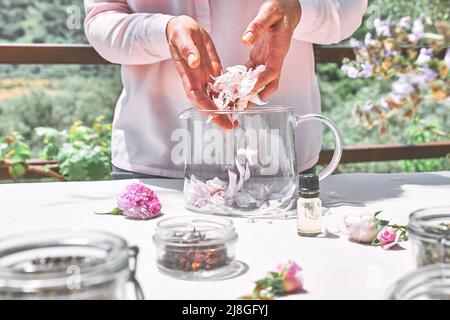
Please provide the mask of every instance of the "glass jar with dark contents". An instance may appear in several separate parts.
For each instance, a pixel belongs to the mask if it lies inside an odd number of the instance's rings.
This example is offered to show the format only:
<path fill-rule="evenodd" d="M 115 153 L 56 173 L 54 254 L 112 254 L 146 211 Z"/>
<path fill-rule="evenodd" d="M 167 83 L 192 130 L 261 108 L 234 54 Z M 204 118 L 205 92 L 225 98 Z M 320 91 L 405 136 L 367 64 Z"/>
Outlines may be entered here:
<path fill-rule="evenodd" d="M 7 299 L 37 299 L 41 300 L 52 299 L 109 300 L 132 298 L 143 299 L 142 291 L 135 277 L 135 270 L 138 251 L 137 247 L 129 247 L 125 240 L 115 235 L 99 231 L 76 231 L 65 230 L 59 231 L 33 232 L 26 234 L 0 239 L 0 300 Z M 130 281 L 134 286 L 134 297 L 127 297 L 126 285 Z"/>
<path fill-rule="evenodd" d="M 210 217 L 181 216 L 163 219 L 157 225 L 157 230 L 153 237 L 157 250 L 157 264 L 160 270 L 173 276 L 181 278 L 192 279 L 207 279 L 212 278 L 222 273 L 226 272 L 227 267 L 233 262 L 235 254 L 235 246 L 238 236 L 231 220 L 219 217 Z"/>
<path fill-rule="evenodd" d="M 409 230 L 412 247 L 413 256 L 418 267 L 433 264 L 442 263 L 446 263 L 450 264 L 450 207 L 433 207 L 431 208 L 422 209 L 412 212 L 409 219 Z"/>

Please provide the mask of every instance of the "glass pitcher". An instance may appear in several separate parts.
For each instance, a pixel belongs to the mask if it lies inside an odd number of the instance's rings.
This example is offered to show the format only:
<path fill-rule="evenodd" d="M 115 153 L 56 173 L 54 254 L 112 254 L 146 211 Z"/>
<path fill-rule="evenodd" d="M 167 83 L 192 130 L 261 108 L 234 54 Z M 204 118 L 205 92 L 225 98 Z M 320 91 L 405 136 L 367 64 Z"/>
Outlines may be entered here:
<path fill-rule="evenodd" d="M 281 106 L 256 106 L 241 111 L 203 110 L 192 108 L 181 113 L 180 118 L 187 120 L 187 130 L 182 151 L 185 163 L 184 199 L 186 208 L 197 212 L 204 213 L 249 217 L 258 215 L 275 217 L 279 214 L 284 217 L 295 207 L 298 192 L 298 177 L 295 145 L 295 131 L 299 124 L 310 121 L 319 121 L 330 127 L 335 139 L 335 149 L 331 162 L 319 175 L 320 181 L 330 175 L 338 166 L 342 152 L 342 147 L 340 135 L 334 123 L 326 117 L 316 114 L 297 115 L 293 107 Z"/>

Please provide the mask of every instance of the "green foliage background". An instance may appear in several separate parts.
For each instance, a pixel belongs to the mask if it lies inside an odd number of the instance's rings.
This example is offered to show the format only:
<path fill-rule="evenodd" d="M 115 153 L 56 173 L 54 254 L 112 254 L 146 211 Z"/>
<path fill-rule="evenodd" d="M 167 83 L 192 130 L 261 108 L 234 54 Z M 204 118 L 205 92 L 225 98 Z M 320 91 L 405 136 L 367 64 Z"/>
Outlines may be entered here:
<path fill-rule="evenodd" d="M 38 139 L 34 133 L 35 127 L 51 127 L 60 130 L 68 128 L 75 121 L 80 120 L 87 126 L 92 126 L 99 115 L 104 115 L 107 121 L 111 121 L 115 103 L 121 91 L 120 71 L 118 66 L 70 65 L 0 65 L 0 137 L 16 131 L 34 146 Z M 423 130 L 429 124 L 435 125 L 444 130 L 450 131 L 450 109 L 434 104 L 424 105 L 419 111 L 422 122 L 411 124 L 400 119 L 390 125 L 390 136 L 380 137 L 376 130 L 370 131 L 360 126 L 354 126 L 351 122 L 353 108 L 368 99 L 376 98 L 390 90 L 390 81 L 379 82 L 371 80 L 345 78 L 336 64 L 322 64 L 317 67 L 322 95 L 323 113 L 337 122 L 347 145 L 399 142 L 407 143 L 434 140 L 439 138 Z M 0 0 L 0 42 L 61 43 L 87 43 L 82 26 L 84 11 L 81 0 Z M 391 14 L 394 18 L 408 15 L 416 17 L 421 13 L 426 13 L 434 20 L 449 20 L 450 8 L 448 0 L 420 0 L 416 1 L 404 0 L 371 0 L 363 25 L 354 35 L 361 39 L 371 27 L 370 23 L 375 16 L 385 17 Z M 412 162 L 398 162 L 343 165 L 343 171 L 414 171 L 450 169 L 450 161 L 446 159 Z M 69 28 L 67 24 L 68 19 L 76 19 L 79 12 L 80 28 Z M 325 146 L 329 146 L 331 138 L 325 135 Z"/>
<path fill-rule="evenodd" d="M 115 103 L 121 91 L 120 67 L 111 65 L 0 65 L 0 137 L 16 130 L 28 141 L 34 142 L 37 138 L 32 134 L 35 127 L 51 127 L 61 130 L 67 128 L 76 121 L 80 120 L 90 127 L 98 116 L 103 115 L 111 122 Z M 42 0 L 38 1 L 24 0 L 0 0 L 1 4 L 0 17 L 0 42 L 47 43 L 87 43 L 83 29 L 84 12 L 83 0 Z"/>

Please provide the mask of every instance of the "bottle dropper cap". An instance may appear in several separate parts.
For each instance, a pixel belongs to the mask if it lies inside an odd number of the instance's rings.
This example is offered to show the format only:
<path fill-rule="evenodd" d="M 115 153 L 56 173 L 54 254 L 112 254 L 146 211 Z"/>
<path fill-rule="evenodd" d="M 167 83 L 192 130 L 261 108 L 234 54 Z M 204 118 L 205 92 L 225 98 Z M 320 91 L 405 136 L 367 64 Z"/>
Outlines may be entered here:
<path fill-rule="evenodd" d="M 299 188 L 300 196 L 303 197 L 307 198 L 316 197 L 319 195 L 320 189 L 319 183 L 319 179 L 317 174 L 300 174 L 299 179 Z"/>

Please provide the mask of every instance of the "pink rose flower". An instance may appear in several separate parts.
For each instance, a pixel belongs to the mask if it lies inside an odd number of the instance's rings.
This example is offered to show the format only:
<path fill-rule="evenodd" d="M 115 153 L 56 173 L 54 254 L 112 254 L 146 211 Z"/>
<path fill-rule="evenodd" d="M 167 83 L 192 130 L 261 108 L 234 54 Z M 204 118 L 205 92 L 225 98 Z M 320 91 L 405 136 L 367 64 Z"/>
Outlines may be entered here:
<path fill-rule="evenodd" d="M 395 246 L 398 242 L 400 237 L 400 233 L 398 233 L 391 227 L 387 226 L 380 231 L 377 236 L 378 241 L 381 243 L 383 249 L 388 250 Z"/>
<path fill-rule="evenodd" d="M 118 207 L 122 210 L 124 215 L 131 219 L 141 220 L 145 220 L 154 218 L 161 215 L 161 204 L 155 192 L 149 188 L 142 184 L 136 183 L 132 183 L 126 187 L 118 197 L 117 201 Z"/>
<path fill-rule="evenodd" d="M 377 235 L 377 230 L 376 225 L 373 214 L 353 214 L 345 217 L 344 222 L 347 229 L 348 235 L 349 240 L 362 243 L 371 243 Z"/>
<path fill-rule="evenodd" d="M 290 262 L 284 265 L 280 264 L 277 267 L 278 273 L 282 276 L 283 280 L 283 287 L 284 293 L 289 294 L 297 293 L 303 290 L 303 280 L 300 273 L 302 269 L 294 262 Z"/>

